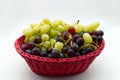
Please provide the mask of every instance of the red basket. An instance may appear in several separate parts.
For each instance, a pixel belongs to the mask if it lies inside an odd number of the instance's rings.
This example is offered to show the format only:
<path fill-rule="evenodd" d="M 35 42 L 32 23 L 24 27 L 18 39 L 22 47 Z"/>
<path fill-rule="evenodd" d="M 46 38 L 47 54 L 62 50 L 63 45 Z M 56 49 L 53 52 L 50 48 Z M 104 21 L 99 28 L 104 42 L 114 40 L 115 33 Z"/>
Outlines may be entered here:
<path fill-rule="evenodd" d="M 105 44 L 104 39 L 102 42 L 99 48 L 93 52 L 90 53 L 86 55 L 76 57 L 70 58 L 56 58 L 58 59 L 50 58 L 42 57 L 31 55 L 21 50 L 21 46 L 24 42 L 25 37 L 23 36 L 22 36 L 16 40 L 15 43 L 15 47 L 17 52 L 24 58 L 28 65 L 31 69 L 34 72 L 40 75 L 49 76 L 65 76 L 77 74 L 82 72 L 86 70 L 94 60 L 101 52 L 103 49 Z"/>

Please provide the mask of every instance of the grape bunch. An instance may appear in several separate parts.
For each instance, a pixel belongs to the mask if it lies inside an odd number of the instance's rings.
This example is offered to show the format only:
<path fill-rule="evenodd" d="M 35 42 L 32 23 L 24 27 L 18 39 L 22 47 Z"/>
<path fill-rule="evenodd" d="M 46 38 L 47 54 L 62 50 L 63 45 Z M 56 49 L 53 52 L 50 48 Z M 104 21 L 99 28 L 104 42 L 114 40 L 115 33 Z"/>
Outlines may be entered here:
<path fill-rule="evenodd" d="M 96 50 L 99 46 L 101 43 L 103 39 L 104 32 L 101 30 L 97 30 L 97 29 L 99 26 L 100 25 L 99 22 L 95 22 L 91 24 L 87 25 L 86 26 L 79 23 L 79 20 L 70 25 L 65 22 L 61 20 L 58 20 L 50 21 L 50 19 L 46 18 L 38 24 L 31 24 L 30 27 L 23 30 L 23 34 L 25 37 L 24 44 L 22 44 L 21 49 L 25 52 L 29 54 L 43 57 L 56 58 L 66 58 L 80 56 L 85 55 Z"/>

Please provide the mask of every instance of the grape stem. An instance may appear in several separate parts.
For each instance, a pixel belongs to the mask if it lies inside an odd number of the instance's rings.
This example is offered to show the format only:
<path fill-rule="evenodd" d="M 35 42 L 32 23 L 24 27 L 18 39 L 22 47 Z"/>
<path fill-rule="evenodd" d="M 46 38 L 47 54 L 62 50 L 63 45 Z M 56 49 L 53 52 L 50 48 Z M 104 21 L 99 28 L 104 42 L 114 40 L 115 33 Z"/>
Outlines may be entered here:
<path fill-rule="evenodd" d="M 80 20 L 77 20 L 77 24 L 79 24 Z"/>

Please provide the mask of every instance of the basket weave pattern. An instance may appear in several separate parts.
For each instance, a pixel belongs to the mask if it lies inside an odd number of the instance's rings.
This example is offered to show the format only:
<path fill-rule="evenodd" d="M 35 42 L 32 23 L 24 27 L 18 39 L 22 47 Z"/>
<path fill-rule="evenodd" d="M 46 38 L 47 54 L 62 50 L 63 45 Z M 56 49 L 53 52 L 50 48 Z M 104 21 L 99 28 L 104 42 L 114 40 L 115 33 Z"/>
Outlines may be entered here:
<path fill-rule="evenodd" d="M 21 50 L 21 46 L 24 42 L 25 37 L 23 36 L 22 36 L 16 40 L 15 43 L 15 47 L 17 52 L 24 58 L 28 65 L 34 73 L 36 73 L 40 75 L 49 76 L 65 76 L 77 74 L 82 72 L 86 70 L 94 60 L 101 52 L 103 50 L 104 46 L 105 45 L 104 40 L 102 42 L 100 46 L 97 50 L 86 55 L 76 57 L 70 58 L 55 58 L 57 59 L 52 58 L 42 57 L 31 55 Z"/>

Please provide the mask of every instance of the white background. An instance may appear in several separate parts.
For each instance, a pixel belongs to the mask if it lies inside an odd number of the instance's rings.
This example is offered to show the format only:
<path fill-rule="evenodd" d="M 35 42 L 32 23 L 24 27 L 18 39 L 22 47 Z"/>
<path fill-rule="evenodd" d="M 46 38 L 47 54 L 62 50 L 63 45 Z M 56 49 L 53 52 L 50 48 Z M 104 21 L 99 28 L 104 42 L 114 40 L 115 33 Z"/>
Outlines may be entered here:
<path fill-rule="evenodd" d="M 0 0 L 0 80 L 120 80 L 120 52 L 119 54 L 120 38 L 119 36 L 120 32 L 120 8 L 120 0 Z M 80 20 L 82 24 L 86 24 L 91 23 L 95 21 L 99 21 L 101 24 L 99 29 L 102 29 L 105 33 L 104 38 L 106 43 L 103 51 L 100 56 L 98 56 L 91 66 L 84 72 L 80 74 L 72 76 L 66 77 L 44 77 L 33 73 L 27 65 L 23 58 L 19 55 L 17 53 L 15 50 L 14 45 L 15 40 L 22 35 L 22 30 L 30 26 L 28 25 L 31 23 L 38 23 L 45 17 L 49 18 L 52 20 L 57 19 L 61 19 L 69 23 L 71 23 L 75 21 Z"/>

